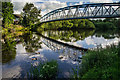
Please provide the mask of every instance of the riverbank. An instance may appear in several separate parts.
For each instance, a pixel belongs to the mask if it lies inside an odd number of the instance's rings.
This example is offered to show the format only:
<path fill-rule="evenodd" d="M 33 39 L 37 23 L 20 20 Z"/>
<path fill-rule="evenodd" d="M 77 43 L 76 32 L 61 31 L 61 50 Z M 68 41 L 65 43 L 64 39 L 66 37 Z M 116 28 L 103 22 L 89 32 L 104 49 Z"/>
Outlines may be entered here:
<path fill-rule="evenodd" d="M 37 29 L 35 30 L 39 32 L 40 32 L 44 30 L 68 30 L 83 29 L 90 29 L 94 30 L 92 29 L 100 30 L 104 30 L 102 31 L 113 29 L 120 29 L 119 24 L 120 26 L 120 19 L 115 19 L 109 18 L 111 19 L 107 18 L 103 20 L 101 20 L 97 19 L 99 20 L 95 20 L 81 19 L 67 20 L 58 21 L 43 23 L 38 23 L 35 25 Z"/>
<path fill-rule="evenodd" d="M 102 20 L 101 19 L 95 20 L 89 20 L 96 26 L 94 27 L 98 30 L 102 30 L 105 31 L 111 29 L 120 29 L 120 19 L 118 18 L 119 19 L 111 18 L 107 18 Z"/>
<path fill-rule="evenodd" d="M 24 27 L 20 25 L 15 25 L 11 24 L 11 25 L 7 27 L 3 27 L 2 30 L 2 38 L 5 39 L 11 39 L 9 38 L 13 39 L 19 36 L 24 34 L 25 33 L 29 32 L 29 29 Z"/>
<path fill-rule="evenodd" d="M 86 53 L 81 52 L 81 50 L 77 49 L 71 47 L 71 48 L 61 44 L 59 44 L 51 40 L 47 39 L 44 38 L 39 35 L 31 33 L 27 33 L 18 38 L 18 37 L 16 38 L 20 39 L 21 42 L 18 44 L 11 42 L 10 43 L 7 39 L 7 42 L 1 46 L 5 47 L 2 49 L 2 53 L 3 61 L 2 60 L 3 66 L 3 77 L 6 78 L 12 78 L 11 76 L 13 76 L 16 78 L 27 78 L 27 73 L 30 69 L 30 65 L 33 64 L 31 65 L 36 64 L 34 65 L 40 64 L 40 62 L 45 60 L 47 61 L 51 61 L 52 59 L 57 61 L 58 63 L 58 67 L 59 67 L 58 71 L 60 70 L 61 73 L 59 73 L 58 78 L 70 78 L 70 75 L 73 74 L 72 68 L 76 69 L 76 65 L 79 65 L 80 62 L 80 65 L 83 59 L 81 61 L 81 57 L 85 58 L 84 57 L 90 52 Z M 116 36 L 112 39 L 104 39 L 104 37 L 101 37 L 100 32 L 99 35 L 100 35 L 99 37 L 95 37 L 95 34 L 98 34 L 96 33 L 90 35 L 84 37 L 86 38 L 82 39 L 81 38 L 76 41 L 79 45 L 83 45 L 81 47 L 87 46 L 89 48 L 95 44 L 95 41 L 100 41 L 100 44 L 105 44 L 106 42 L 111 43 L 111 42 L 115 42 L 120 39 L 118 38 L 117 40 L 117 36 L 114 35 L 118 35 L 117 33 L 109 34 L 108 35 Z M 58 33 L 64 34 L 60 36 L 62 37 L 63 36 L 70 39 L 72 39 L 68 37 L 72 37 L 75 35 L 77 39 L 77 35 L 81 35 L 82 34 L 86 35 L 87 34 L 85 33 L 90 31 L 81 31 L 83 32 L 75 31 L 72 33 L 74 34 L 73 36 L 69 36 L 67 37 L 66 31 L 52 31 L 47 33 L 50 35 L 55 34 L 56 34 L 56 36 L 60 34 Z M 37 60 L 32 60 L 32 56 L 33 58 L 37 58 Z M 95 58 L 96 58 L 96 55 L 91 56 Z M 21 76 L 17 76 L 19 74 L 21 74 Z M 75 44 L 71 42 L 70 44 Z M 71 34 L 71 30 L 70 33 L 67 34 Z M 103 42 L 105 43 L 101 43 L 101 41 Z M 90 62 L 92 62 L 92 58 Z M 109 51 L 108 49 L 109 53 L 111 50 Z M 16 73 L 14 72 L 15 70 L 16 72 Z M 95 73 L 91 74 L 94 75 L 94 74 Z M 92 41 L 94 42 L 89 42 Z M 40 54 L 35 54 L 38 53 Z M 93 66 L 95 65 L 90 65 Z M 10 74 L 15 74 L 13 75 Z M 9 76 L 5 76 L 8 75 L 9 75 Z M 89 34 L 91 33 L 87 33 Z M 54 35 L 53 37 L 55 37 Z M 74 37 L 73 39 L 75 39 Z M 15 40 L 14 42 L 16 42 Z M 99 45 L 98 43 L 97 45 Z M 90 43 L 87 43 L 88 42 Z M 104 55 L 103 56 L 104 58 Z M 9 68 L 10 67 L 12 68 Z"/>
<path fill-rule="evenodd" d="M 67 30 L 80 29 L 95 29 L 95 26 L 94 25 L 90 20 L 86 19 L 76 19 L 74 20 L 66 20 L 58 21 L 43 23 L 42 24 L 40 23 L 36 24 L 36 26 L 39 26 L 37 30 L 39 32 L 42 30 Z"/>
<path fill-rule="evenodd" d="M 86 55 L 84 56 L 83 57 L 82 62 L 82 66 L 79 66 L 79 69 L 76 70 L 78 71 L 74 70 L 74 78 L 79 79 L 77 78 L 82 79 L 97 79 L 95 80 L 100 79 L 102 80 L 107 79 L 118 80 L 119 78 L 120 70 L 119 65 L 119 61 L 120 59 L 118 55 L 120 54 L 120 42 L 118 46 L 113 45 L 109 46 L 107 46 L 104 50 L 103 48 L 91 51 L 88 51 Z"/>

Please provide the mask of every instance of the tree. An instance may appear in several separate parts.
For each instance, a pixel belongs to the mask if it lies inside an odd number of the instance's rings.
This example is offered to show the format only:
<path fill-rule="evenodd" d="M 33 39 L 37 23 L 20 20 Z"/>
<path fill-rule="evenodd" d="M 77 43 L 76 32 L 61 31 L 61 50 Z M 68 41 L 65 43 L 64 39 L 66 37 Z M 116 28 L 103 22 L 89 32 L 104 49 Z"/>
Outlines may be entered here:
<path fill-rule="evenodd" d="M 63 20 L 63 28 L 71 28 L 73 25 L 74 24 L 69 21 L 71 20 Z"/>
<path fill-rule="evenodd" d="M 33 25 L 39 21 L 39 17 L 41 17 L 40 12 L 41 14 L 41 10 L 38 10 L 37 7 L 35 7 L 33 3 L 26 3 L 26 4 L 23 9 L 23 13 L 21 13 L 23 18 L 22 24 L 24 25 L 22 26 L 28 27 L 28 25 L 31 29 L 31 26 L 35 26 Z"/>
<path fill-rule="evenodd" d="M 15 59 L 16 55 L 16 51 L 15 46 L 16 46 L 16 42 L 8 39 L 4 39 L 5 41 L 5 43 L 2 43 L 2 63 L 5 64 L 3 63 L 8 63 Z"/>
<path fill-rule="evenodd" d="M 9 27 L 10 25 L 11 23 L 12 25 L 14 17 L 13 14 L 13 4 L 10 2 L 2 2 L 2 15 L 3 19 L 2 22 L 4 26 L 5 27 Z"/>

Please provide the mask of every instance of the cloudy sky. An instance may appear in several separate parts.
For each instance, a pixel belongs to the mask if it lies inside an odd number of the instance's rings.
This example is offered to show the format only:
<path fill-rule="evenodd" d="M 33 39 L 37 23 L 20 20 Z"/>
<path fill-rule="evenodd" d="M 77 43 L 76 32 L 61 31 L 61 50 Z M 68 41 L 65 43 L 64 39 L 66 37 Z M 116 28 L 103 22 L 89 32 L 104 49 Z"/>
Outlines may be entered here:
<path fill-rule="evenodd" d="M 68 6 L 72 5 L 76 5 L 88 2 L 95 3 L 102 3 L 100 2 L 105 3 L 120 1 L 120 0 L 12 0 L 12 2 L 14 6 L 14 13 L 16 14 L 20 14 L 22 10 L 22 9 L 24 6 L 26 2 L 33 3 L 34 3 L 34 4 L 37 8 L 42 10 L 41 14 L 43 15 L 46 14 L 46 13 L 56 9 Z"/>

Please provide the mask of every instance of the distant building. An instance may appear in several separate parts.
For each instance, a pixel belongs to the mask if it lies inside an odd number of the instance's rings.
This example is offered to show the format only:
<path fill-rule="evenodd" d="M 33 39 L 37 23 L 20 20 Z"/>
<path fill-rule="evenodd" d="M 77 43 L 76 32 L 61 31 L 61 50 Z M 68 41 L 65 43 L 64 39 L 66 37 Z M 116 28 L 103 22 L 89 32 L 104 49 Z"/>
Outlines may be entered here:
<path fill-rule="evenodd" d="M 18 24 L 20 20 L 21 16 L 20 14 L 13 14 L 15 18 L 14 20 L 14 24 Z"/>

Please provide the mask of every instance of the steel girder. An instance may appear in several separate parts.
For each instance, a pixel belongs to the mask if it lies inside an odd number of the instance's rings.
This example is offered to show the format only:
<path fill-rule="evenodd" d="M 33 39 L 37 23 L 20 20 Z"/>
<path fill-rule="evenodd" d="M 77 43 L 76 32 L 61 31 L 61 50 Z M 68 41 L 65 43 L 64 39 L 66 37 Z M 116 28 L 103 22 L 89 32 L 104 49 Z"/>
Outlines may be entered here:
<path fill-rule="evenodd" d="M 46 14 L 42 17 L 41 16 L 40 22 L 44 22 L 55 21 L 63 20 L 76 19 L 81 19 L 96 18 L 105 18 L 110 17 L 108 18 L 120 17 L 120 3 L 95 3 L 97 4 L 93 3 L 95 4 L 88 4 L 78 5 L 70 6 L 62 8 L 57 9 Z"/>

